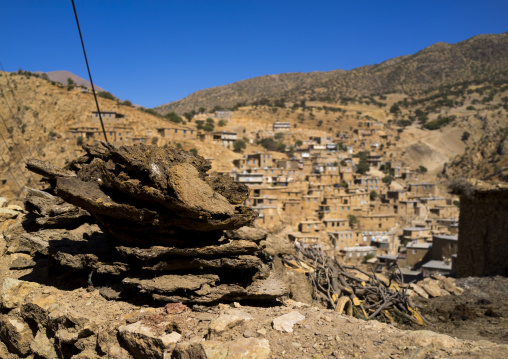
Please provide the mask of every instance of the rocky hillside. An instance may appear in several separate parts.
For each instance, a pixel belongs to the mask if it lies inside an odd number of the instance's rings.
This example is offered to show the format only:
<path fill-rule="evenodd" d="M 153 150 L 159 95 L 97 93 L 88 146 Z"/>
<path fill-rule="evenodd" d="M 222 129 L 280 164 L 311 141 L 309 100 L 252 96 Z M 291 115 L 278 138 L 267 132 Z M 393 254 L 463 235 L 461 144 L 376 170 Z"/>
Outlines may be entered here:
<path fill-rule="evenodd" d="M 398 92 L 408 94 L 414 94 L 460 83 L 478 83 L 487 82 L 506 83 L 508 79 L 508 33 L 495 35 L 480 35 L 456 44 L 437 43 L 414 54 L 391 59 L 380 64 L 365 66 L 350 71 L 338 70 L 328 72 L 294 73 L 262 76 L 223 86 L 198 91 L 183 99 L 157 107 L 156 110 L 163 114 L 173 111 L 181 114 L 202 107 L 208 109 L 218 106 L 229 108 L 237 104 L 258 101 L 264 98 L 271 99 L 283 98 L 289 101 L 310 100 L 315 99 L 338 103 L 342 98 L 359 95 L 382 94 Z"/>

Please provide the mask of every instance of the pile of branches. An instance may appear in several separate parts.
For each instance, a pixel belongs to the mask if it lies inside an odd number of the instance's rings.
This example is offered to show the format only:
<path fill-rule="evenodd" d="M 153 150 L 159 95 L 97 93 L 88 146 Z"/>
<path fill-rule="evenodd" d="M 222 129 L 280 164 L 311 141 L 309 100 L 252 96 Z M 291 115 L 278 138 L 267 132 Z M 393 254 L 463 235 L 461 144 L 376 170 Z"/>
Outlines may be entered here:
<path fill-rule="evenodd" d="M 400 267 L 395 264 L 389 278 L 380 279 L 373 270 L 369 273 L 355 266 L 349 266 L 342 264 L 336 259 L 328 256 L 318 247 L 304 246 L 306 247 L 297 247 L 295 255 L 283 257 L 283 261 L 287 267 L 306 272 L 311 284 L 314 288 L 315 299 L 337 312 L 355 316 L 355 317 L 368 320 L 373 319 L 389 322 L 401 321 L 424 325 L 426 321 L 418 312 L 415 305 L 410 300 Z"/>

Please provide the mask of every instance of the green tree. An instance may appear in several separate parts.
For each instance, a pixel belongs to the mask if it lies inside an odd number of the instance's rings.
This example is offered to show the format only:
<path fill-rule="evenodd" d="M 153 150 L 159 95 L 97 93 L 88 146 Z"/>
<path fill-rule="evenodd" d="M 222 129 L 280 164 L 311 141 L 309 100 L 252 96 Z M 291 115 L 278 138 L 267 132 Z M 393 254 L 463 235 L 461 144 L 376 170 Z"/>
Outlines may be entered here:
<path fill-rule="evenodd" d="M 465 142 L 466 141 L 469 139 L 470 135 L 470 133 L 468 131 L 464 131 L 462 135 L 461 140 Z"/>
<path fill-rule="evenodd" d="M 303 143 L 301 140 L 297 140 L 295 143 L 295 146 L 300 147 L 304 144 Z"/>
<path fill-rule="evenodd" d="M 196 148 L 192 148 L 188 151 L 196 155 L 198 154 L 198 150 Z"/>
<path fill-rule="evenodd" d="M 77 145 L 80 146 L 84 143 L 84 137 L 82 136 L 78 136 L 77 139 Z"/>
<path fill-rule="evenodd" d="M 126 100 L 122 102 L 123 105 L 128 106 L 132 106 L 132 102 L 128 100 Z"/>
<path fill-rule="evenodd" d="M 394 104 L 390 107 L 390 113 L 396 114 L 400 113 L 400 108 L 398 104 L 396 103 Z"/>
<path fill-rule="evenodd" d="M 203 125 L 202 129 L 205 131 L 212 132 L 214 129 L 214 125 L 211 123 L 205 123 L 207 124 Z"/>
<path fill-rule="evenodd" d="M 233 147 L 236 152 L 240 152 L 245 149 L 246 149 L 246 143 L 242 140 L 238 140 L 233 143 Z"/>
<path fill-rule="evenodd" d="M 280 132 L 279 132 L 277 133 L 276 133 L 274 137 L 275 137 L 276 140 L 280 140 L 284 138 L 284 133 Z"/>
<path fill-rule="evenodd" d="M 378 197 L 378 195 L 376 191 L 374 190 L 373 189 L 370 193 L 370 200 L 373 201 Z"/>
<path fill-rule="evenodd" d="M 367 173 L 369 171 L 370 167 L 369 165 L 367 156 L 368 152 L 366 151 L 360 151 L 357 156 L 359 157 L 359 164 L 358 164 L 356 169 L 356 173 L 363 174 Z"/>
<path fill-rule="evenodd" d="M 394 177 L 390 175 L 388 175 L 382 178 L 382 182 L 386 184 L 386 185 L 390 185 L 391 183 L 394 179 Z"/>
<path fill-rule="evenodd" d="M 355 215 L 349 214 L 348 217 L 350 227 L 353 228 L 358 222 L 357 217 Z"/>
<path fill-rule="evenodd" d="M 170 121 L 175 123 L 179 123 L 183 122 L 183 119 L 177 114 L 173 111 L 163 116 Z"/>
<path fill-rule="evenodd" d="M 219 127 L 223 127 L 228 123 L 224 120 L 222 119 L 218 121 L 218 125 Z"/>
<path fill-rule="evenodd" d="M 159 138 L 160 137 L 155 136 L 153 137 L 152 137 L 151 141 L 152 145 L 157 145 Z"/>

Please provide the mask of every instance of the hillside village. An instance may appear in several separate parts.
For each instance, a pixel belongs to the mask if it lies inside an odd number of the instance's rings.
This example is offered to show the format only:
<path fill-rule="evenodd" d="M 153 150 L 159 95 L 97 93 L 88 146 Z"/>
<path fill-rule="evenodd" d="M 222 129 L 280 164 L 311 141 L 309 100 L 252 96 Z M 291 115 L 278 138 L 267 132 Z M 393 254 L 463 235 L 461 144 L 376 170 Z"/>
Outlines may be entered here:
<path fill-rule="evenodd" d="M 245 204 L 254 208 L 259 214 L 258 225 L 286 235 L 298 245 L 320 247 L 331 255 L 339 257 L 346 263 L 373 266 L 379 270 L 396 261 L 410 280 L 435 273 L 453 273 L 456 258 L 459 209 L 457 196 L 450 195 L 446 189 L 446 165 L 457 157 L 472 140 L 482 142 L 469 117 L 482 118 L 483 126 L 503 128 L 502 115 L 506 86 L 460 87 L 445 90 L 465 95 L 451 107 L 434 105 L 434 111 L 413 110 L 407 97 L 396 94 L 385 96 L 346 99 L 336 106 L 320 101 L 311 101 L 288 104 L 281 100 L 241 104 L 229 110 L 218 107 L 211 112 L 201 109 L 181 117 L 173 112 L 165 116 L 108 98 L 101 98 L 101 113 L 108 141 L 116 145 L 146 144 L 187 149 L 210 159 L 215 175 L 230 175 L 238 182 L 249 186 L 251 194 Z M 27 72 L 9 75 L 15 86 L 47 87 L 44 97 L 60 94 L 61 99 L 71 98 L 81 105 L 70 114 L 68 108 L 61 115 L 65 121 L 54 121 L 54 130 L 44 127 L 47 137 L 38 137 L 43 156 L 58 165 L 63 165 L 82 153 L 81 145 L 104 139 L 98 111 L 94 108 L 90 89 L 49 83 Z M 24 121 L 38 125 L 35 105 L 25 107 Z M 439 104 L 445 96 L 442 89 L 438 96 L 427 96 Z M 426 125 L 439 123 L 437 132 L 422 127 Z M 3 154 L 19 161 L 15 150 Z M 8 182 L 9 172 L 4 170 L 4 183 Z M 25 133 L 25 144 L 33 145 Z M 10 141 L 16 142 L 14 129 Z M 473 134 L 468 136 L 465 128 L 469 128 Z M 418 116 L 427 117 L 426 124 Z M 506 157 L 498 154 L 498 162 Z"/>

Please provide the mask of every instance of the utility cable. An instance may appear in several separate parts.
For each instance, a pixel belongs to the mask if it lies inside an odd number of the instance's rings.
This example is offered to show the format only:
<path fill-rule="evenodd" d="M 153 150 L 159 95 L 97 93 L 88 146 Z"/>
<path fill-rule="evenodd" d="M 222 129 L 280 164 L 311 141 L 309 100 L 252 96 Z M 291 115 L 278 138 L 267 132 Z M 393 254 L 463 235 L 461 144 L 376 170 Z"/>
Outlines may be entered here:
<path fill-rule="evenodd" d="M 97 97 L 92 79 L 92 78 L 87 58 L 83 39 L 80 27 L 77 13 L 74 0 L 71 0 L 72 2 L 74 12 L 80 38 L 84 55 L 87 68 L 90 81 L 92 88 L 92 90 L 96 104 L 97 109 L 104 136 L 106 142 L 109 142 L 108 141 L 105 129 L 100 110 Z"/>

